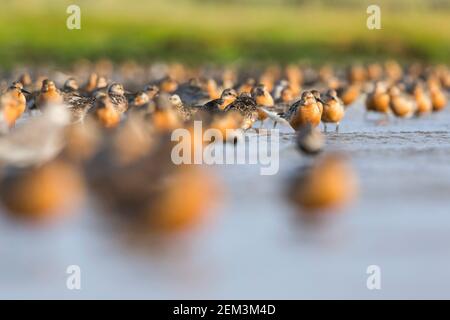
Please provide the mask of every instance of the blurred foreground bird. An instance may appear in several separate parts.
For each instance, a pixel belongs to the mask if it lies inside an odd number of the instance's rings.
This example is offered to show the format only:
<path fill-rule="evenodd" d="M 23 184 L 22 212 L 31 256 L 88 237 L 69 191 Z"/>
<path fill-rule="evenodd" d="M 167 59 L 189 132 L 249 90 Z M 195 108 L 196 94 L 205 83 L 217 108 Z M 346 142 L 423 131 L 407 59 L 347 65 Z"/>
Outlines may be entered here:
<path fill-rule="evenodd" d="M 66 109 L 56 105 L 46 109 L 42 115 L 31 118 L 20 126 L 7 135 L 0 137 L 0 165 L 11 165 L 19 167 L 23 167 L 42 164 L 52 159 L 58 155 L 64 146 L 64 136 L 63 131 L 65 127 L 70 121 L 70 116 Z"/>
<path fill-rule="evenodd" d="M 298 172 L 291 182 L 289 192 L 289 198 L 302 212 L 309 213 L 324 211 L 330 211 L 339 208 L 348 204 L 355 199 L 358 189 L 357 176 L 345 158 L 338 154 L 327 154 L 313 162 L 312 166 Z"/>
<path fill-rule="evenodd" d="M 24 93 L 31 94 L 22 88 L 24 87 L 21 82 L 14 82 L 0 98 L 0 110 L 3 116 L 4 121 L 6 122 L 7 126 L 12 127 L 15 123 L 18 118 L 23 114 L 26 108 L 26 98 Z"/>
<path fill-rule="evenodd" d="M 166 94 L 162 94 L 158 96 L 155 102 L 155 111 L 151 115 L 151 120 L 152 124 L 156 131 L 161 132 L 169 132 L 175 129 L 183 126 L 183 120 L 181 115 L 173 104 L 170 100 L 170 96 Z"/>
<path fill-rule="evenodd" d="M 49 220 L 53 218 L 58 218 L 68 212 L 73 211 L 83 198 L 84 194 L 84 182 L 81 174 L 76 167 L 66 162 L 59 160 L 52 160 L 42 165 L 20 168 L 10 168 L 6 172 L 0 179 L 0 200 L 9 213 L 17 217 L 39 222 Z"/>
<path fill-rule="evenodd" d="M 321 152 L 323 148 L 325 143 L 325 139 L 321 132 L 316 128 L 315 128 L 310 124 L 308 124 L 298 131 L 296 138 L 296 144 L 300 151 L 307 155 L 315 155 Z"/>
<path fill-rule="evenodd" d="M 158 145 L 130 161 L 123 163 L 115 157 L 110 148 L 104 150 L 89 163 L 87 174 L 93 193 L 105 208 L 105 213 L 115 214 L 128 225 L 146 231 L 171 231 L 184 230 L 197 224 L 203 220 L 210 207 L 217 199 L 219 192 L 215 178 L 202 167 L 191 165 L 174 165 L 171 159 L 171 151 L 173 146 L 165 135 L 160 137 Z"/>

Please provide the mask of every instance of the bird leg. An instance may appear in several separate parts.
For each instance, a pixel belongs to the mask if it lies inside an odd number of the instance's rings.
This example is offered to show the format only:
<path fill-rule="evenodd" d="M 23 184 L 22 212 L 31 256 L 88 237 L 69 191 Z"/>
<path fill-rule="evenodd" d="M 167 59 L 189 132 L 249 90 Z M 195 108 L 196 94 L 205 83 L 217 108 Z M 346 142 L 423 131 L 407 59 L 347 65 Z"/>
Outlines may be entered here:
<path fill-rule="evenodd" d="M 260 120 L 260 124 L 259 129 L 263 128 L 264 122 L 264 120 Z"/>
<path fill-rule="evenodd" d="M 276 121 L 274 121 L 273 128 L 274 130 L 276 127 L 278 122 Z"/>

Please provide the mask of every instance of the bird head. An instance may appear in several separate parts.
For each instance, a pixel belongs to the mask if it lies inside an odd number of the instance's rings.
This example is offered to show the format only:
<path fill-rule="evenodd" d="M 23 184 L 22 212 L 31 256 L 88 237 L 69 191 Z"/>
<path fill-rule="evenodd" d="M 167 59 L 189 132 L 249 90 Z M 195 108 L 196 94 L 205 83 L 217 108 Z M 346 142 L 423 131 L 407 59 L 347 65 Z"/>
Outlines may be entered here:
<path fill-rule="evenodd" d="M 79 87 L 78 83 L 75 78 L 68 78 L 64 84 L 64 89 L 70 91 L 76 91 L 80 88 Z"/>
<path fill-rule="evenodd" d="M 42 83 L 41 92 L 51 92 L 56 91 L 56 87 L 55 83 L 51 80 L 47 79 L 44 79 Z"/>
<path fill-rule="evenodd" d="M 114 95 L 124 95 L 125 93 L 124 86 L 123 88 L 122 84 L 117 83 L 113 83 L 109 88 L 108 93 Z"/>
<path fill-rule="evenodd" d="M 178 106 L 182 106 L 182 104 L 183 104 L 181 99 L 178 94 L 174 94 L 169 97 L 169 100 L 173 106 L 177 107 Z"/>

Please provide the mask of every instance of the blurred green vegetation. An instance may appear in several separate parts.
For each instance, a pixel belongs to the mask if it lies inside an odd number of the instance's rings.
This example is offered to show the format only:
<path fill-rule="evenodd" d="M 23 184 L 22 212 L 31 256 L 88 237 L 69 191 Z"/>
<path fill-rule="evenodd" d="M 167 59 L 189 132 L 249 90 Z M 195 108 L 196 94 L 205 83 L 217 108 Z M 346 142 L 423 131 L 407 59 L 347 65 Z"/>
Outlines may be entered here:
<path fill-rule="evenodd" d="M 415 0 L 379 1 L 382 15 L 382 30 L 368 30 L 366 26 L 367 15 L 366 10 L 371 1 L 344 0 L 340 1 L 266 0 L 223 1 L 219 0 L 127 0 L 68 1 L 64 0 L 2 0 L 0 14 L 0 66 L 7 67 L 19 64 L 49 63 L 61 66 L 81 58 L 94 60 L 106 57 L 118 61 L 133 59 L 142 62 L 158 60 L 196 63 L 248 61 L 277 61 L 284 62 L 307 60 L 313 63 L 326 61 L 343 62 L 356 59 L 362 61 L 390 58 L 436 62 L 448 62 L 450 58 L 450 0 Z M 67 30 L 66 25 L 68 4 L 78 4 L 81 8 L 81 30 Z"/>

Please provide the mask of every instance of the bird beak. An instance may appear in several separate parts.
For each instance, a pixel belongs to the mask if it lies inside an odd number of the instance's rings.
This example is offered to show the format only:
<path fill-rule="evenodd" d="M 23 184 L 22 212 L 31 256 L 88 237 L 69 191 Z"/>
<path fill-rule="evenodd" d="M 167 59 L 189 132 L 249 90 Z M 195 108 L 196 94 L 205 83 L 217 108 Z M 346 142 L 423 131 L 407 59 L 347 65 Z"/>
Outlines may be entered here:
<path fill-rule="evenodd" d="M 30 92 L 24 89 L 21 89 L 21 92 L 27 94 L 32 94 Z"/>
<path fill-rule="evenodd" d="M 133 93 L 127 90 L 124 90 L 124 94 L 132 95 Z"/>

